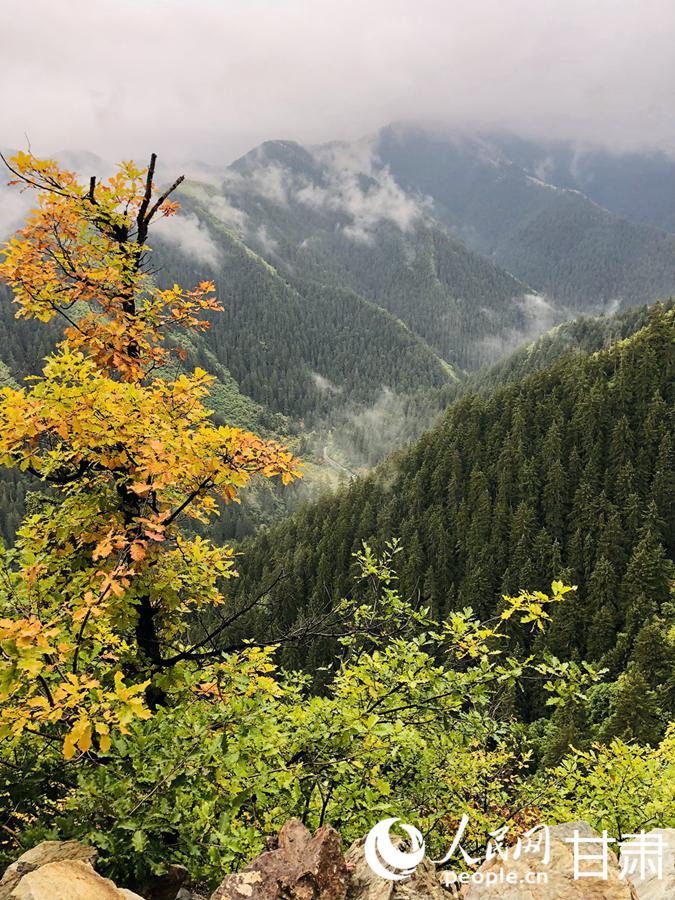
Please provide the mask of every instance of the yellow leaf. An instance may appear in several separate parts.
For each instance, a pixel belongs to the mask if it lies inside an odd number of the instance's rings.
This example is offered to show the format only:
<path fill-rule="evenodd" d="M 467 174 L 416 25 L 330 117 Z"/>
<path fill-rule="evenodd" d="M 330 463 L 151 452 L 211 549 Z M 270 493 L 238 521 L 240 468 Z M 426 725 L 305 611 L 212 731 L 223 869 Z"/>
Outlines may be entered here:
<path fill-rule="evenodd" d="M 87 752 L 92 747 L 92 734 L 91 723 L 87 722 L 78 741 L 78 745 L 83 752 Z"/>
<path fill-rule="evenodd" d="M 72 730 L 64 737 L 63 750 L 64 759 L 68 760 L 72 759 L 75 753 L 75 744 Z"/>

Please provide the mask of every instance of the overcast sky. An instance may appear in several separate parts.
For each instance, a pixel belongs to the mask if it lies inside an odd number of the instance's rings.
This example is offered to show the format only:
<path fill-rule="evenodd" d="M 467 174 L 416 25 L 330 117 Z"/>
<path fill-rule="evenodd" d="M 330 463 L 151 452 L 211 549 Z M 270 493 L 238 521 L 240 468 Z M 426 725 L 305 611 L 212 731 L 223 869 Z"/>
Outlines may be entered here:
<path fill-rule="evenodd" d="M 27 134 L 36 153 L 85 148 L 109 158 L 145 156 L 153 149 L 167 158 L 187 157 L 225 163 L 264 139 L 283 138 L 312 142 L 361 136 L 393 120 L 419 120 L 466 127 L 496 128 L 597 142 L 622 150 L 649 145 L 675 152 L 675 0 L 134 0 L 23 0 L 5 6 L 0 36 L 0 146 L 25 147 Z"/>

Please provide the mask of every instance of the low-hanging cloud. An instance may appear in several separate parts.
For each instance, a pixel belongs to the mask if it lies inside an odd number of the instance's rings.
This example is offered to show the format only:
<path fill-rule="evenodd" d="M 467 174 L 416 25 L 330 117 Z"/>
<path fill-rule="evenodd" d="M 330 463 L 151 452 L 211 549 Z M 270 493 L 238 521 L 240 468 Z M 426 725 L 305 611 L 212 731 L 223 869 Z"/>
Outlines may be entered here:
<path fill-rule="evenodd" d="M 497 360 L 521 345 L 532 341 L 537 338 L 567 317 L 565 310 L 558 306 L 553 305 L 544 295 L 535 293 L 526 293 L 523 297 L 519 298 L 516 302 L 522 314 L 522 324 L 520 328 L 509 328 L 499 333 L 485 337 L 481 340 L 479 346 L 484 358 L 482 362 L 491 362 Z"/>
<path fill-rule="evenodd" d="M 26 216 L 29 212 L 34 198 L 29 192 L 20 192 L 15 186 L 14 188 L 2 185 L 0 189 L 0 242 L 6 240 L 23 225 Z"/>
<path fill-rule="evenodd" d="M 422 431 L 430 426 L 438 411 L 433 403 L 425 404 L 394 392 L 388 386 L 383 386 L 371 404 L 345 410 L 343 423 L 333 431 L 333 442 L 351 467 L 372 467 L 395 450 L 416 439 Z"/>
<path fill-rule="evenodd" d="M 290 138 L 305 144 L 335 139 L 352 140 L 394 120 L 412 120 L 475 128 L 505 128 L 538 136 L 571 138 L 617 149 L 652 146 L 675 152 L 675 53 L 675 4 L 670 0 L 443 0 L 370 0 L 366 4 L 352 0 L 221 0 L 96 0 L 71 0 L 65 5 L 46 0 L 25 0 L 4 17 L 0 105 L 3 110 L 1 144 L 24 147 L 28 137 L 37 153 L 50 153 L 65 147 L 88 149 L 110 158 L 146 158 L 152 149 L 164 157 L 199 158 L 218 166 L 268 138 Z"/>
<path fill-rule="evenodd" d="M 223 187 L 225 191 L 229 190 L 236 191 L 245 190 L 272 202 L 284 205 L 288 202 L 289 197 L 288 193 L 290 177 L 290 173 L 283 167 L 276 163 L 268 164 L 259 153 L 260 164 L 252 167 L 244 174 L 232 169 L 227 170 L 224 174 Z"/>
<path fill-rule="evenodd" d="M 352 221 L 342 229 L 346 235 L 357 240 L 368 241 L 374 230 L 383 221 L 390 221 L 403 231 L 408 231 L 431 205 L 430 198 L 412 196 L 401 189 L 387 168 L 379 165 L 373 154 L 372 142 L 363 140 L 350 144 L 332 144 L 316 150 L 314 154 L 324 173 L 323 184 L 310 183 L 296 192 L 296 199 L 301 203 L 318 208 L 323 208 L 344 214 Z"/>
<path fill-rule="evenodd" d="M 177 216 L 166 219 L 158 219 L 154 228 L 154 234 L 167 242 L 177 245 L 185 255 L 201 263 L 217 268 L 220 261 L 220 253 L 207 228 L 193 213 L 187 213 L 179 212 Z"/>
<path fill-rule="evenodd" d="M 277 254 L 279 250 L 279 246 L 277 241 L 269 235 L 266 225 L 263 223 L 256 229 L 255 236 L 256 241 L 263 251 L 268 256 L 273 256 Z"/>
<path fill-rule="evenodd" d="M 208 191 L 201 185 L 190 185 L 190 194 L 197 202 L 203 208 L 221 224 L 237 231 L 244 231 L 248 223 L 248 217 L 245 212 L 232 205 L 224 195 L 212 191 Z"/>
<path fill-rule="evenodd" d="M 351 143 L 335 142 L 299 151 L 310 154 L 309 175 L 306 168 L 298 170 L 267 157 L 264 151 L 252 153 L 243 170 L 231 169 L 224 176 L 222 202 L 231 207 L 230 199 L 242 195 L 257 197 L 278 205 L 298 204 L 314 210 L 335 213 L 343 220 L 338 226 L 347 237 L 360 241 L 370 241 L 377 226 L 384 221 L 391 222 L 403 231 L 408 231 L 432 206 L 431 198 L 406 192 L 398 185 L 388 168 L 376 157 L 372 139 L 363 139 Z M 254 238 L 268 253 L 277 249 L 268 232 L 260 233 L 260 228 Z M 245 230 L 243 221 L 239 230 Z"/>
<path fill-rule="evenodd" d="M 336 385 L 324 376 L 319 373 L 314 371 L 310 371 L 309 374 L 318 390 L 322 393 L 334 394 L 338 394 L 342 393 L 342 388 Z"/>

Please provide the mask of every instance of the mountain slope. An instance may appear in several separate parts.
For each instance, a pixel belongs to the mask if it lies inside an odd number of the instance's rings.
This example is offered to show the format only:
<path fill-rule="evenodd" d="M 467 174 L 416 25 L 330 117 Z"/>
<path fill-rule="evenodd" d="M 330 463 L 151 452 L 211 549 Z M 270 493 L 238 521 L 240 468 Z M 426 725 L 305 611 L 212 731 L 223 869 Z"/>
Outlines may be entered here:
<path fill-rule="evenodd" d="M 190 286 L 212 276 L 224 311 L 211 315 L 211 328 L 190 341 L 178 338 L 186 353 L 185 368 L 200 366 L 215 376 L 210 399 L 217 419 L 289 442 L 307 461 L 306 482 L 289 492 L 267 485 L 258 485 L 249 496 L 249 505 L 226 510 L 213 528 L 212 538 L 222 541 L 247 535 L 259 524 L 283 516 L 311 491 L 331 480 L 321 456 L 322 435 L 336 416 L 352 415 L 375 404 L 383 391 L 403 402 L 406 395 L 420 391 L 433 392 L 456 377 L 422 340 L 384 310 L 345 288 L 318 285 L 292 285 L 239 240 L 214 224 L 213 232 L 218 241 L 217 257 L 208 260 L 177 249 L 165 239 L 156 241 L 152 261 L 158 280 L 169 285 L 176 282 Z M 0 379 L 20 380 L 41 370 L 43 358 L 52 351 L 61 334 L 61 324 L 55 319 L 46 325 L 15 317 L 10 291 L 0 285 Z M 0 473 L 0 535 L 9 542 L 22 515 L 29 480 L 20 474 Z"/>
<path fill-rule="evenodd" d="M 413 447 L 341 492 L 317 503 L 245 545 L 238 590 L 246 594 L 271 581 L 273 574 L 283 569 L 288 577 L 271 592 L 274 612 L 285 624 L 308 610 L 323 607 L 328 592 L 335 600 L 349 589 L 352 554 L 365 539 L 378 545 L 396 535 L 405 548 L 398 569 L 403 592 L 427 601 L 439 616 L 469 604 L 483 615 L 492 613 L 498 594 L 523 588 L 545 589 L 556 576 L 579 585 L 577 596 L 554 619 L 546 639 L 548 648 L 564 658 L 601 660 L 614 678 L 639 657 L 656 660 L 669 652 L 664 617 L 673 616 L 668 602 L 675 538 L 673 423 L 675 392 L 675 312 L 655 309 L 649 324 L 634 336 L 592 356 L 561 357 L 551 368 L 499 389 L 490 396 L 468 395 L 452 406 L 437 425 Z M 675 702 L 672 682 L 665 685 L 657 662 L 643 674 L 664 709 Z M 332 647 L 315 645 L 303 661 L 313 666 L 331 659 Z"/>
<path fill-rule="evenodd" d="M 296 284 L 349 288 L 391 313 L 422 338 L 452 366 L 468 370 L 496 357 L 506 337 L 519 333 L 534 335 L 556 321 L 557 315 L 529 287 L 455 239 L 429 215 L 427 198 L 404 191 L 373 158 L 371 144 L 337 145 L 308 149 L 291 142 L 269 142 L 232 164 L 221 189 L 191 186 L 190 208 L 200 222 L 215 217 L 237 233 L 287 279 Z"/>
<path fill-rule="evenodd" d="M 616 152 L 566 141 L 537 141 L 504 134 L 493 134 L 488 136 L 489 141 L 500 148 L 510 160 L 529 174 L 559 187 L 575 189 L 581 191 L 597 204 L 631 221 L 653 226 L 675 233 L 675 158 L 656 151 L 630 152 Z"/>
<path fill-rule="evenodd" d="M 383 392 L 374 406 L 360 413 L 335 418 L 332 436 L 332 452 L 356 466 L 372 467 L 396 449 L 415 441 L 450 404 L 469 394 L 479 393 L 489 395 L 500 387 L 526 377 L 552 365 L 563 356 L 575 354 L 587 355 L 610 347 L 613 343 L 628 338 L 647 324 L 655 307 L 641 306 L 610 315 L 594 316 L 583 315 L 558 325 L 531 342 L 525 343 L 495 363 L 470 374 L 461 380 L 451 382 L 436 391 L 422 391 L 405 398 Z M 666 310 L 672 309 L 674 304 L 673 300 L 661 305 Z"/>
<path fill-rule="evenodd" d="M 598 206 L 578 191 L 555 187 L 529 174 L 507 156 L 506 150 L 488 137 L 444 136 L 413 127 L 391 126 L 380 131 L 376 141 L 376 154 L 405 190 L 421 192 L 432 198 L 434 215 L 469 245 L 485 254 L 557 302 L 582 310 L 634 305 L 669 296 L 675 291 L 675 236 L 649 226 L 633 224 Z"/>
<path fill-rule="evenodd" d="M 161 282 L 191 284 L 203 278 L 213 278 L 223 310 L 210 316 L 211 327 L 200 340 L 237 381 L 241 390 L 270 410 L 316 423 L 337 407 L 371 402 L 384 385 L 396 392 L 438 387 L 453 377 L 451 371 L 424 342 L 390 314 L 350 290 L 337 285 L 289 281 L 202 208 L 198 222 L 214 249 L 213 260 L 194 259 L 165 245 L 156 247 L 154 262 Z"/>
<path fill-rule="evenodd" d="M 611 315 L 593 316 L 583 315 L 555 326 L 534 341 L 523 345 L 501 360 L 473 374 L 458 386 L 458 390 L 447 393 L 457 396 L 477 391 L 483 393 L 490 392 L 505 384 L 522 379 L 552 365 L 563 356 L 575 353 L 587 355 L 610 348 L 612 344 L 627 339 L 646 326 L 659 307 L 667 312 L 675 307 L 675 299 L 662 303 L 631 308 Z"/>

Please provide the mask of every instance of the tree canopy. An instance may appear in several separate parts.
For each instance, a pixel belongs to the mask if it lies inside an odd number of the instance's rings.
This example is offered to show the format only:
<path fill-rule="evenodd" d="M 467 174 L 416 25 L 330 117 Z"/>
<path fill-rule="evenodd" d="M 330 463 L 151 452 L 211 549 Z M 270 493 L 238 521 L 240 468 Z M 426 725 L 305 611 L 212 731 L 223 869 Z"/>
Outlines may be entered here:
<path fill-rule="evenodd" d="M 155 156 L 146 170 L 124 162 L 107 182 L 81 185 L 74 174 L 60 169 L 56 163 L 20 153 L 9 164 L 19 187 L 37 190 L 37 206 L 22 229 L 5 247 L 0 276 L 12 287 L 19 316 L 47 322 L 57 316 L 66 320 L 65 337 L 27 388 L 3 387 L 0 405 L 0 453 L 2 464 L 29 472 L 49 489 L 20 527 L 15 549 L 4 553 L 0 611 L 0 739 L 35 730 L 49 740 L 61 739 L 66 757 L 89 750 L 97 740 L 102 752 L 110 748 L 110 736 L 164 701 L 192 660 L 218 659 L 207 635 L 195 648 L 189 642 L 186 617 L 222 602 L 221 581 L 235 574 L 232 548 L 183 534 L 180 522 L 188 516 L 201 522 L 218 513 L 218 503 L 236 501 L 239 490 L 256 475 L 290 481 L 299 474 L 297 460 L 282 447 L 240 429 L 214 424 L 205 403 L 211 379 L 202 369 L 186 374 L 172 367 L 165 337 L 174 328 L 198 330 L 208 327 L 203 313 L 219 308 L 209 281 L 193 289 L 156 287 L 146 243 L 152 220 L 174 214 L 178 206 L 168 197 L 179 182 L 160 192 L 154 187 Z"/>

